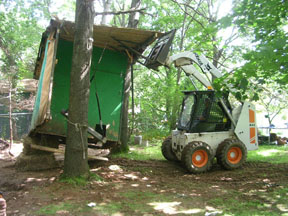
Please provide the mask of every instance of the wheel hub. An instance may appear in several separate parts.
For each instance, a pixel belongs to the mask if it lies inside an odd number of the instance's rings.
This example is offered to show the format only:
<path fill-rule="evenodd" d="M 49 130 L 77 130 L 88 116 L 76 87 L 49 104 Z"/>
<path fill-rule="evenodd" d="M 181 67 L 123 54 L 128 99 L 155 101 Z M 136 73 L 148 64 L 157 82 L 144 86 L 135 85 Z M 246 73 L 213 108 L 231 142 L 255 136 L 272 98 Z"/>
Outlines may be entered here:
<path fill-rule="evenodd" d="M 201 161 L 202 158 L 201 155 L 196 155 L 196 161 Z"/>
<path fill-rule="evenodd" d="M 208 155 L 206 151 L 204 150 L 198 150 L 194 152 L 192 156 L 192 163 L 195 167 L 199 167 L 199 168 L 203 167 L 207 164 L 208 160 Z"/>
<path fill-rule="evenodd" d="M 235 152 L 231 152 L 230 155 L 231 158 L 235 158 L 236 156 Z"/>
<path fill-rule="evenodd" d="M 232 164 L 236 164 L 240 162 L 242 158 L 242 150 L 238 147 L 233 147 L 231 148 L 230 148 L 227 154 L 227 158 L 230 163 Z"/>

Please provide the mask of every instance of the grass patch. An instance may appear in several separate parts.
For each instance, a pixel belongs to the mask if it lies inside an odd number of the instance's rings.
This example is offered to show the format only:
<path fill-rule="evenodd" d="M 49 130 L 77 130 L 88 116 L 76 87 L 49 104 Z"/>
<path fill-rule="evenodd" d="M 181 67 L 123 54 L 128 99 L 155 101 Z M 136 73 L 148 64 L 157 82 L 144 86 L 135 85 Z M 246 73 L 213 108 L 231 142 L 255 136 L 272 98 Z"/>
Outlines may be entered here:
<path fill-rule="evenodd" d="M 230 191 L 228 195 L 224 197 L 223 196 L 214 198 L 209 200 L 208 204 L 212 206 L 217 207 L 217 209 L 221 210 L 223 215 L 244 215 L 242 216 L 251 215 L 273 215 L 280 215 L 288 212 L 288 207 L 286 199 L 288 192 L 288 188 L 280 188 L 268 193 L 266 192 L 255 191 L 249 194 L 251 195 L 244 195 L 236 191 Z"/>
<path fill-rule="evenodd" d="M 187 214 L 191 215 L 193 213 L 203 213 L 204 209 L 203 206 L 201 209 L 195 202 L 195 198 L 190 197 L 186 196 L 182 196 L 178 194 L 172 193 L 158 193 L 149 191 L 143 192 L 145 191 L 139 191 L 131 190 L 126 192 L 120 193 L 124 200 L 128 200 L 128 202 L 123 202 L 122 205 L 124 205 L 126 209 L 130 209 L 130 211 L 142 214 L 147 214 L 158 215 L 157 212 L 162 215 L 164 213 L 165 215 L 176 214 L 186 215 Z M 192 202 L 195 205 L 191 205 Z"/>
<path fill-rule="evenodd" d="M 154 141 L 153 143 L 149 143 L 150 146 L 149 147 L 145 147 L 137 146 L 136 145 L 130 146 L 130 151 L 127 153 L 117 153 L 112 155 L 112 157 L 117 158 L 125 158 L 133 160 L 164 160 L 164 157 L 162 156 L 161 149 L 161 142 L 163 141 Z"/>
<path fill-rule="evenodd" d="M 121 211 L 123 207 L 121 203 L 120 202 L 117 202 L 113 203 L 104 203 L 100 204 L 95 207 L 93 207 L 93 210 L 96 210 L 97 212 L 98 213 L 111 215 Z"/>
<path fill-rule="evenodd" d="M 60 182 L 61 182 L 73 185 L 74 186 L 86 186 L 88 182 L 87 177 L 81 176 L 77 177 L 62 177 L 60 178 Z"/>
<path fill-rule="evenodd" d="M 250 200 L 248 201 L 235 199 L 235 197 L 232 197 L 228 199 L 223 199 L 223 197 L 218 197 L 220 198 L 215 198 L 208 201 L 209 205 L 214 206 L 218 209 L 222 211 L 222 214 L 227 215 L 235 215 L 239 216 L 254 215 L 278 215 L 278 212 L 277 214 L 272 212 L 270 211 L 272 210 L 267 207 L 265 209 L 265 205 L 258 200 L 252 201 L 254 200 Z"/>
<path fill-rule="evenodd" d="M 90 172 L 88 177 L 86 176 L 69 177 L 65 176 L 64 175 L 60 177 L 60 182 L 61 182 L 73 185 L 74 186 L 85 186 L 91 181 L 103 181 L 103 179 L 101 177 L 94 173 Z"/>
<path fill-rule="evenodd" d="M 284 146 L 270 145 L 260 145 L 258 150 L 248 152 L 248 157 L 247 161 L 257 161 L 262 162 L 277 163 L 275 164 L 282 163 L 287 163 L 288 161 L 288 147 Z"/>
<path fill-rule="evenodd" d="M 117 213 L 121 213 L 125 212 L 127 215 L 150 214 L 155 214 L 155 210 L 153 206 L 148 204 L 150 203 L 157 202 L 173 202 L 173 195 L 167 194 L 160 194 L 147 191 L 148 192 L 140 191 L 128 190 L 127 192 L 123 192 L 119 194 L 121 197 L 121 201 L 108 203 L 104 203 L 100 204 L 93 208 L 93 209 L 98 211 L 99 213 L 111 215 Z"/>
<path fill-rule="evenodd" d="M 66 203 L 60 203 L 56 205 L 50 205 L 43 207 L 36 212 L 37 215 L 57 215 L 65 212 L 66 214 L 69 213 L 69 214 L 74 213 L 87 212 L 92 210 L 88 207 L 87 206 L 81 207 L 82 206 L 78 204 Z"/>
<path fill-rule="evenodd" d="M 270 145 L 260 145 L 258 150 L 248 152 L 248 157 L 247 161 L 269 162 L 270 163 L 287 163 L 288 161 L 288 147 L 284 146 Z M 113 158 L 125 158 L 133 160 L 165 160 L 161 152 L 161 145 L 162 141 L 160 139 L 159 141 L 155 141 L 151 143 L 149 147 L 145 147 L 137 146 L 136 145 L 130 146 L 130 151 L 126 153 L 117 153 L 112 155 Z"/>
<path fill-rule="evenodd" d="M 68 211 L 72 209 L 73 209 L 73 205 L 69 203 L 61 203 L 57 205 L 50 205 L 43 207 L 39 210 L 38 209 L 37 214 L 41 215 L 45 214 L 43 215 L 55 215 L 58 211 L 62 210 L 64 211 Z"/>
<path fill-rule="evenodd" d="M 104 181 L 102 177 L 94 173 L 90 172 L 90 175 L 88 180 L 92 181 L 103 182 Z"/>

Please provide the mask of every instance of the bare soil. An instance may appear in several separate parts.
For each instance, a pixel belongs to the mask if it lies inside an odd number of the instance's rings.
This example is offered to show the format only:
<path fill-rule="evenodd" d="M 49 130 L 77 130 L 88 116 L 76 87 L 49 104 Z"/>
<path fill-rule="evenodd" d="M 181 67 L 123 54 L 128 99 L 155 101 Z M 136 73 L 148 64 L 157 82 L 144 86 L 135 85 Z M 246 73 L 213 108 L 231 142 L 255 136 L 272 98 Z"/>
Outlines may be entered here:
<path fill-rule="evenodd" d="M 246 163 L 243 168 L 232 171 L 225 171 L 214 162 L 212 171 L 199 175 L 190 174 L 179 164 L 161 160 L 140 161 L 124 159 L 112 159 L 107 162 L 90 162 L 91 171 L 101 177 L 102 181 L 92 181 L 85 185 L 77 186 L 61 182 L 59 178 L 62 168 L 38 172 L 19 172 L 14 168 L 15 158 L 12 158 L 3 150 L 0 155 L 0 190 L 4 192 L 7 203 L 7 215 L 118 215 L 220 215 L 224 214 L 245 215 L 249 212 L 253 215 L 288 215 L 288 207 L 283 198 L 288 195 L 287 187 L 288 171 L 288 164 L 252 163 Z"/>

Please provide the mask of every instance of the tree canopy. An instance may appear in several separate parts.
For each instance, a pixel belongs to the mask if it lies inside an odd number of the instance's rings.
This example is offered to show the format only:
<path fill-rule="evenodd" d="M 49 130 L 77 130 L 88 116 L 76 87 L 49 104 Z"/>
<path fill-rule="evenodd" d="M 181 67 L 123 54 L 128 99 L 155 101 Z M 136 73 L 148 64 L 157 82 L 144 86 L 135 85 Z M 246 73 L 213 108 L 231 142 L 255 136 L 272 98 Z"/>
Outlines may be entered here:
<path fill-rule="evenodd" d="M 182 51 L 191 51 L 204 54 L 224 74 L 223 78 L 215 80 L 215 87 L 222 90 L 227 89 L 232 92 L 237 99 L 259 100 L 265 92 L 263 86 L 273 91 L 275 85 L 283 91 L 287 91 L 288 75 L 287 71 L 288 63 L 287 59 L 288 49 L 288 2 L 281 0 L 266 1 L 262 0 L 236 0 L 232 1 L 218 0 L 184 0 L 178 1 L 164 0 L 154 1 L 142 0 L 138 7 L 143 10 L 140 14 L 138 28 L 162 31 L 177 30 L 170 54 L 178 53 Z M 45 25 L 51 17 L 57 17 L 71 19 L 72 13 L 75 9 L 75 1 L 67 1 L 61 4 L 53 0 L 39 0 L 35 1 L 25 0 L 1 0 L 0 5 L 0 70 L 1 75 L 12 73 L 20 78 L 32 77 L 34 63 L 41 34 L 46 26 Z M 182 72 L 172 67 L 169 69 L 162 67 L 157 73 L 137 64 L 134 68 L 135 116 L 133 128 L 138 128 L 138 132 L 145 132 L 148 136 L 152 134 L 151 129 L 155 128 L 162 134 L 175 127 L 181 103 L 181 91 L 194 89 Z M 104 1 L 99 0 L 94 2 L 97 12 L 105 11 L 107 12 L 124 11 L 131 8 L 131 2 L 122 0 Z M 104 24 L 122 26 L 127 27 L 129 20 L 129 13 L 123 13 L 116 15 L 112 13 L 108 16 L 99 13 L 96 17 L 95 22 Z M 223 14 L 223 7 L 228 2 L 232 3 L 232 10 L 227 14 Z"/>

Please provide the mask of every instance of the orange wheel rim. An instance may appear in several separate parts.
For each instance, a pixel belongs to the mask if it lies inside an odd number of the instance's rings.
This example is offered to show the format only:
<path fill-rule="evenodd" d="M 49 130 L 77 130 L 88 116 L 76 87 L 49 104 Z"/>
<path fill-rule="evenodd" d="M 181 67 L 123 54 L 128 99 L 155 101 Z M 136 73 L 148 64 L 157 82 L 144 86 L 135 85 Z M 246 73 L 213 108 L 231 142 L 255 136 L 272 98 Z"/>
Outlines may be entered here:
<path fill-rule="evenodd" d="M 238 147 L 233 147 L 231 148 L 230 148 L 227 154 L 227 158 L 230 163 L 232 164 L 236 164 L 240 162 L 242 158 L 242 150 Z"/>
<path fill-rule="evenodd" d="M 198 150 L 194 152 L 192 156 L 192 161 L 193 165 L 200 168 L 206 165 L 208 161 L 208 155 L 206 151 L 204 150 Z"/>

